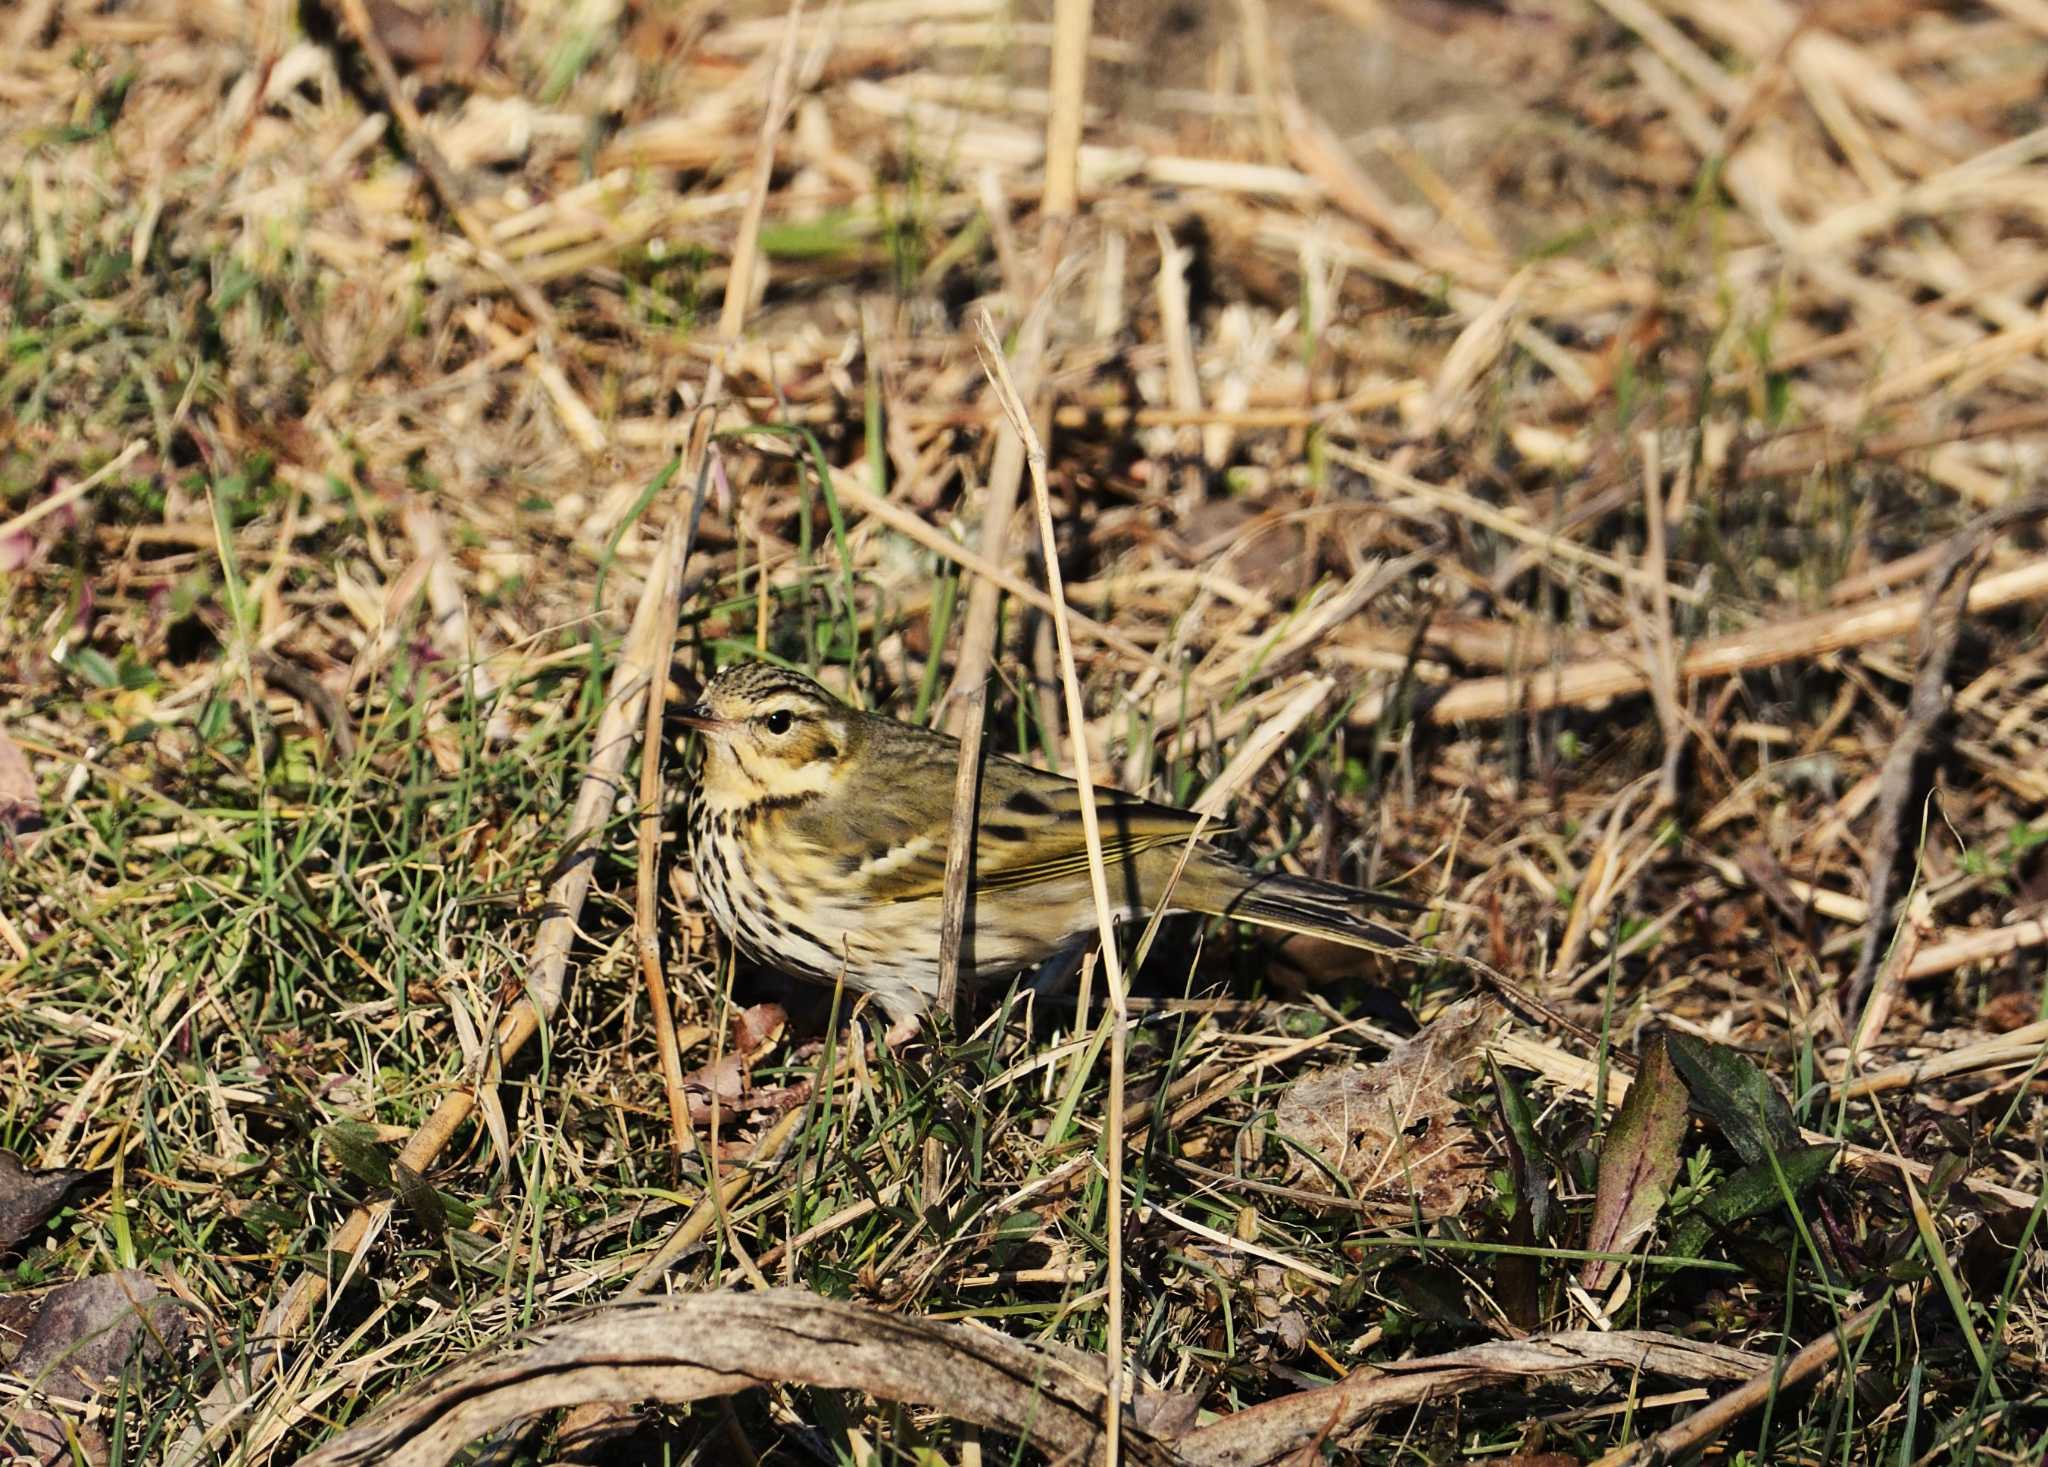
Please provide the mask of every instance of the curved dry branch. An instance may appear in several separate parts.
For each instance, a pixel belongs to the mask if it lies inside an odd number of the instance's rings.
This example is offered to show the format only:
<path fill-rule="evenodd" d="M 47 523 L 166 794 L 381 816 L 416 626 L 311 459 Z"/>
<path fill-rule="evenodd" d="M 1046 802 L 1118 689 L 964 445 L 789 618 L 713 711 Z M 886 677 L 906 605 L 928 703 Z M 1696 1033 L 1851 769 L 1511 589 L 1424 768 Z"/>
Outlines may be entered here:
<path fill-rule="evenodd" d="M 1095 1461 L 1103 1455 L 1103 1392 L 1095 1362 L 1073 1365 L 1061 1356 L 982 1329 L 892 1316 L 794 1289 L 750 1294 L 704 1294 L 624 1301 L 595 1308 L 534 1331 L 506 1347 L 476 1355 L 302 1459 L 301 1467 L 378 1463 L 382 1467 L 439 1467 L 479 1437 L 526 1416 L 593 1401 L 651 1401 L 680 1404 L 774 1383 L 857 1390 L 882 1398 L 931 1405 L 948 1415 L 1028 1439 L 1059 1461 Z M 1125 1418 L 1121 1432 L 1124 1460 L 1165 1467 L 1183 1460 Z"/>
<path fill-rule="evenodd" d="M 1207 1467 L 1275 1467 L 1303 1459 L 1303 1452 L 1322 1444 L 1344 1447 L 1384 1409 L 1414 1406 L 1486 1385 L 1593 1370 L 1644 1372 L 1684 1379 L 1740 1379 L 1768 1366 L 1769 1359 L 1736 1349 L 1638 1331 L 1574 1331 L 1521 1340 L 1495 1341 L 1434 1357 L 1404 1362 L 1384 1370 L 1360 1369 L 1336 1384 L 1300 1392 L 1246 1408 L 1178 1439 L 1175 1445 L 1188 1461 Z"/>
<path fill-rule="evenodd" d="M 891 1315 L 794 1289 L 624 1300 L 593 1308 L 472 1357 L 387 1407 L 302 1460 L 300 1467 L 440 1467 L 477 1439 L 522 1418 L 594 1401 L 653 1401 L 675 1405 L 777 1383 L 861 1391 L 879 1398 L 928 1405 L 951 1417 L 1024 1437 L 1059 1462 L 1099 1461 L 1104 1457 L 1103 1392 L 1096 1360 L 1026 1344 L 988 1330 Z M 1735 1349 L 1638 1331 L 1585 1332 L 1486 1344 L 1381 1370 L 1361 1369 L 1342 1382 L 1253 1406 L 1169 1441 L 1141 1427 L 1128 1409 L 1120 1428 L 1123 1460 L 1160 1467 L 1258 1467 L 1298 1460 L 1305 1447 L 1352 1442 L 1379 1412 L 1513 1380 L 1603 1369 L 1691 1380 L 1740 1380 L 1768 1367 L 1768 1359 Z"/>

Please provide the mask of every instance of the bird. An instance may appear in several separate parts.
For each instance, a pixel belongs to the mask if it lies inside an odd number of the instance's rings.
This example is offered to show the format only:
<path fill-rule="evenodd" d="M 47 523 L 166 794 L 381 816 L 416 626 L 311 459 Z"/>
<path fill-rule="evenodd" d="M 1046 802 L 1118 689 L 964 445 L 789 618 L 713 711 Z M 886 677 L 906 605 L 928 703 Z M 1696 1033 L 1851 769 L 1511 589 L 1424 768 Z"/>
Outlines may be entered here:
<path fill-rule="evenodd" d="M 719 929 L 747 958 L 798 977 L 872 994 L 899 1032 L 930 1010 L 939 989 L 943 895 L 960 748 L 947 734 L 848 706 L 807 676 L 766 661 L 742 661 L 718 670 L 677 720 L 701 737 L 682 818 L 699 894 Z M 1002 979 L 1071 949 L 1097 930 L 1078 783 L 1055 773 L 991 753 L 982 767 L 975 849 L 959 959 L 962 986 Z M 1413 903 L 1319 880 L 1254 869 L 1205 841 L 1198 841 L 1171 891 L 1169 907 L 1383 952 L 1407 946 L 1404 936 L 1358 915 L 1365 904 L 1412 908 Z M 1097 785 L 1095 799 L 1113 917 L 1118 921 L 1149 915 L 1202 819 L 1195 813 Z"/>

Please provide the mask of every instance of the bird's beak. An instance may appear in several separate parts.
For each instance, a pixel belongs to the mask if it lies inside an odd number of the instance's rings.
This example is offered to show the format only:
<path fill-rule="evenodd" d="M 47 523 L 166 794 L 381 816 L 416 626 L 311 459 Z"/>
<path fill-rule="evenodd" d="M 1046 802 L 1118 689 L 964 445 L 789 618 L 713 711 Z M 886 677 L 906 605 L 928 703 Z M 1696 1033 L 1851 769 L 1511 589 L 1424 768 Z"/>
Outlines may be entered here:
<path fill-rule="evenodd" d="M 687 727 L 702 733 L 711 734 L 720 732 L 728 728 L 731 721 L 717 717 L 705 704 L 699 703 L 685 708 L 677 715 L 678 721 Z"/>

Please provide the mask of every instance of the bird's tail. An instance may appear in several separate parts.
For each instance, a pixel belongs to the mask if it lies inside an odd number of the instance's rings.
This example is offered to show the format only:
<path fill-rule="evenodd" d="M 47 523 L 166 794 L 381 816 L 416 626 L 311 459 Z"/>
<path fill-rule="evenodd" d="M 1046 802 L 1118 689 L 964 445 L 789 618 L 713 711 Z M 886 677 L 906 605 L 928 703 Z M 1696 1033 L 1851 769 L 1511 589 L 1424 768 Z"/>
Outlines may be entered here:
<path fill-rule="evenodd" d="M 1280 931 L 1318 937 L 1354 947 L 1383 951 L 1405 950 L 1412 946 L 1412 940 L 1399 931 L 1361 916 L 1360 909 L 1367 906 L 1406 910 L 1422 910 L 1417 904 L 1337 884 L 1280 873 L 1256 875 L 1235 894 L 1219 901 L 1189 902 L 1209 914 Z"/>

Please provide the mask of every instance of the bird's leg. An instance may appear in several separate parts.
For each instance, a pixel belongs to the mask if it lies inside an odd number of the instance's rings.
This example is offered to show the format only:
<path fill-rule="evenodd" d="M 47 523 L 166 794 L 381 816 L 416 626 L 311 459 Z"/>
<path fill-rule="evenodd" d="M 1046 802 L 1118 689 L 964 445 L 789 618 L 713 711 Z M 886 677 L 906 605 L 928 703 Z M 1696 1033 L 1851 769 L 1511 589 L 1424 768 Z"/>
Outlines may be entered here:
<path fill-rule="evenodd" d="M 1031 992 L 1042 997 L 1066 991 L 1073 985 L 1086 954 L 1097 938 L 1093 930 L 1085 930 L 1071 937 L 1037 965 L 1027 985 Z"/>

